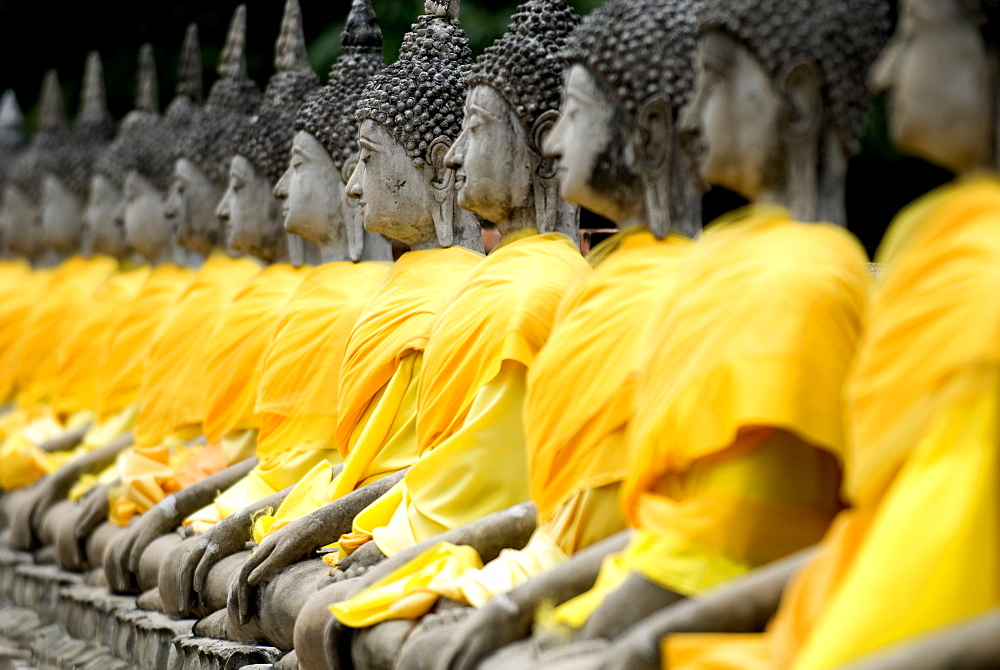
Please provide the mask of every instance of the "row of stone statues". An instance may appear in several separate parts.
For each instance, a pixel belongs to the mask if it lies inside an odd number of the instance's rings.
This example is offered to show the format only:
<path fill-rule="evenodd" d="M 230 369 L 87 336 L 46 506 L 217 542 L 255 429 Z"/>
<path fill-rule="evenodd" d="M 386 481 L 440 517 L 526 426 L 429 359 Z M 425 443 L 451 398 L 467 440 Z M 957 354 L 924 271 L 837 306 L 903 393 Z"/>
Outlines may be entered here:
<path fill-rule="evenodd" d="M 46 76 L 35 134 L 24 147 L 13 97 L 0 104 L 0 292 L 0 478 L 4 544 L 173 617 L 194 620 L 198 636 L 276 647 L 282 668 L 664 667 L 675 668 L 987 668 L 1000 664 L 1000 555 L 997 334 L 1000 185 L 997 178 L 998 8 L 992 0 L 901 0 L 894 36 L 885 0 L 611 0 L 582 20 L 564 0 L 526 0 L 502 36 L 473 62 L 456 0 L 428 1 L 391 65 L 383 62 L 381 33 L 369 0 L 353 0 L 337 61 L 323 86 L 306 59 L 299 2 L 287 0 L 270 79 L 263 92 L 245 74 L 245 7 L 236 9 L 210 92 L 204 101 L 196 29 L 188 29 L 174 98 L 161 116 L 150 48 L 141 51 L 135 109 L 116 125 L 105 110 L 100 59 L 89 56 L 80 110 L 68 129 L 54 73 Z M 845 225 L 844 185 L 874 88 L 888 95 L 893 142 L 955 172 L 960 179 L 900 212 L 872 265 Z M 753 203 L 701 229 L 701 195 L 710 185 L 730 188 Z M 579 206 L 610 219 L 620 231 L 583 257 L 576 242 Z M 484 257 L 482 223 L 495 224 L 501 242 Z"/>

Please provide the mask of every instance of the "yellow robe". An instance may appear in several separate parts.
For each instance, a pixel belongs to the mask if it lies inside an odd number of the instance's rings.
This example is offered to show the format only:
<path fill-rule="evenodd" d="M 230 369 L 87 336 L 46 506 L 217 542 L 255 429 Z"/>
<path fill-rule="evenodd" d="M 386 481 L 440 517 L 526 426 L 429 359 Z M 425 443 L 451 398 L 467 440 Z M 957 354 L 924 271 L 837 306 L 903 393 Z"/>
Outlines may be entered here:
<path fill-rule="evenodd" d="M 820 555 L 792 581 L 766 634 L 753 636 L 704 635 L 667 637 L 663 656 L 672 668 L 835 668 L 879 649 L 1000 606 L 1000 466 L 997 449 L 1000 390 L 1000 272 L 1000 182 L 994 176 L 961 180 L 925 196 L 900 213 L 883 242 L 877 259 L 889 268 L 874 299 L 869 322 L 847 385 L 849 442 L 846 457 L 845 493 L 855 508 L 842 513 L 820 545 Z"/>
<path fill-rule="evenodd" d="M 755 206 L 728 215 L 708 229 L 677 271 L 682 280 L 656 325 L 627 438 L 634 460 L 622 491 L 624 510 L 638 534 L 624 554 L 607 561 L 600 587 L 558 608 L 556 620 L 579 627 L 607 593 L 632 570 L 665 588 L 692 597 L 716 585 L 818 541 L 838 509 L 839 468 L 836 459 L 843 451 L 841 394 L 846 371 L 854 355 L 866 307 L 868 284 L 865 253 L 851 235 L 834 225 L 794 223 L 780 207 Z"/>
<path fill-rule="evenodd" d="M 335 391 L 348 337 L 356 319 L 388 268 L 385 263 L 328 263 L 310 270 L 289 299 L 265 351 L 254 407 L 260 426 L 256 452 L 260 462 L 248 476 L 220 495 L 212 505 L 191 516 L 187 521 L 200 530 L 256 501 L 292 485 L 319 461 L 325 462 L 335 452 L 333 437 L 337 415 Z"/>
<path fill-rule="evenodd" d="M 39 303 L 45 287 L 52 274 L 50 270 L 33 270 L 26 262 L 4 261 L 0 265 L 0 325 L 0 405 L 12 400 L 16 385 L 16 373 L 18 368 L 14 350 L 20 334 L 24 332 L 25 323 L 35 305 Z M 7 436 L 0 431 L 0 440 Z"/>
<path fill-rule="evenodd" d="M 509 236 L 474 270 L 435 323 L 425 355 L 418 401 L 417 438 L 421 456 L 406 474 L 404 480 L 357 516 L 350 542 L 370 536 L 388 557 L 431 536 L 466 524 L 529 499 L 523 417 L 526 373 L 551 332 L 559 305 L 566 295 L 589 276 L 592 270 L 569 239 L 562 235 L 533 233 Z M 388 589 L 368 589 L 333 611 L 347 625 L 358 625 L 355 608 L 370 610 L 370 598 L 383 602 L 387 618 L 391 602 L 403 594 L 392 583 Z M 476 562 L 459 561 L 454 566 L 476 567 Z"/>
<path fill-rule="evenodd" d="M 97 422 L 107 421 L 138 401 L 143 369 L 156 333 L 193 279 L 195 273 L 191 269 L 170 264 L 165 264 L 153 268 L 133 303 L 124 309 L 113 326 L 114 334 L 102 361 L 98 389 Z"/>
<path fill-rule="evenodd" d="M 225 307 L 240 290 L 261 268 L 257 262 L 245 259 L 235 260 L 217 252 L 207 259 L 157 332 L 142 374 L 139 414 L 134 428 L 135 446 L 119 456 L 118 467 L 121 485 L 112 492 L 111 521 L 124 526 L 132 516 L 145 511 L 180 485 L 174 476 L 195 452 L 182 441 L 201 435 L 205 416 L 203 377 L 208 358 L 208 344 Z M 221 458 L 213 458 L 208 466 L 196 468 L 198 475 L 203 475 L 226 464 Z"/>
<path fill-rule="evenodd" d="M 99 381 L 103 361 L 115 333 L 115 326 L 122 312 L 128 309 L 137 297 L 150 272 L 148 266 L 113 274 L 92 295 L 92 304 L 80 320 L 71 336 L 55 353 L 57 361 L 57 386 L 51 403 L 58 413 L 68 415 L 83 410 L 95 411 L 98 407 Z"/>
<path fill-rule="evenodd" d="M 48 272 L 48 278 L 33 296 L 36 302 L 22 324 L 17 340 L 4 363 L 17 370 L 13 381 L 18 391 L 17 397 L 18 407 L 5 417 L 2 431 L 5 435 L 0 451 L 0 483 L 6 488 L 18 488 L 32 483 L 58 465 L 58 459 L 37 447 L 67 430 L 85 425 L 93 416 L 90 408 L 74 407 L 72 412 L 58 412 L 53 404 L 64 387 L 58 353 L 61 349 L 87 351 L 96 351 L 86 339 L 75 339 L 74 334 L 95 312 L 102 309 L 98 290 L 113 274 L 118 263 L 107 257 L 84 258 L 72 257 Z M 81 369 L 83 379 L 95 379 L 96 372 L 85 367 Z M 109 291 L 103 297 L 114 295 L 116 291 Z"/>
<path fill-rule="evenodd" d="M 138 447 L 155 446 L 174 433 L 192 427 L 200 434 L 204 417 L 203 376 L 208 357 L 208 343 L 225 307 L 240 290 L 261 268 L 256 262 L 244 259 L 234 260 L 219 252 L 208 258 L 156 334 L 142 376 L 140 413 L 135 428 L 135 440 Z"/>
<path fill-rule="evenodd" d="M 636 228 L 613 236 L 594 249 L 587 259 L 596 268 L 592 276 L 562 301 L 552 334 L 529 370 L 524 412 L 531 495 L 538 509 L 538 527 L 524 550 L 504 550 L 498 558 L 482 568 L 474 568 L 449 581 L 438 575 L 432 582 L 412 581 L 407 586 L 409 603 L 398 599 L 392 606 L 396 614 L 420 615 L 434 602 L 431 592 L 477 606 L 563 561 L 576 552 L 626 527 L 618 499 L 619 486 L 628 471 L 628 459 L 623 457 L 625 428 L 634 411 L 634 380 L 646 360 L 645 345 L 655 320 L 648 317 L 668 298 L 676 281 L 675 269 L 691 243 L 677 236 L 659 242 L 646 228 Z"/>
<path fill-rule="evenodd" d="M 415 431 L 416 399 L 422 364 L 422 353 L 428 341 L 433 323 L 443 306 L 472 269 L 483 260 L 481 254 L 457 246 L 451 248 L 414 251 L 403 255 L 387 273 L 352 329 L 340 374 L 336 436 L 339 454 L 344 458 L 344 469 L 330 482 L 329 466 L 319 462 L 301 481 L 272 516 L 263 516 L 257 526 L 257 534 L 260 538 L 366 484 L 411 465 L 418 456 Z"/>
<path fill-rule="evenodd" d="M 58 383 L 57 359 L 53 354 L 83 316 L 93 308 L 92 298 L 95 291 L 116 269 L 117 263 L 111 258 L 100 256 L 89 259 L 75 256 L 66 260 L 53 270 L 51 280 L 44 291 L 40 301 L 26 321 L 16 349 L 15 358 L 18 365 L 18 401 L 21 406 L 51 402 Z"/>
<path fill-rule="evenodd" d="M 256 397 L 265 353 L 273 338 L 290 297 L 305 277 L 307 271 L 283 263 L 272 265 L 261 271 L 240 290 L 222 312 L 215 330 L 208 343 L 203 385 L 205 409 L 204 433 L 210 443 L 219 443 L 227 432 L 260 429 L 260 419 L 255 410 Z"/>

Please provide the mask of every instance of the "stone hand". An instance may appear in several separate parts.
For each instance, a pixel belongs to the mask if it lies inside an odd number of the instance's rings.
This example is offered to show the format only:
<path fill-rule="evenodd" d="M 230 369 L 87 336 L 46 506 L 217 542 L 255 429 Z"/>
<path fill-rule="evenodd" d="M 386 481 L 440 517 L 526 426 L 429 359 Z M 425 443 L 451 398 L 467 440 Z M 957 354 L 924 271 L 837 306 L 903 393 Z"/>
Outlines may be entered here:
<path fill-rule="evenodd" d="M 110 507 L 108 495 L 110 485 L 99 485 L 90 490 L 81 501 L 82 510 L 73 531 L 74 536 L 78 542 L 84 542 L 94 529 L 108 518 Z"/>
<path fill-rule="evenodd" d="M 130 528 L 125 539 L 118 547 L 115 560 L 118 570 L 123 574 L 137 575 L 141 558 L 143 553 L 153 541 L 171 531 L 182 523 L 187 516 L 213 501 L 219 491 L 227 488 L 244 476 L 258 462 L 255 457 L 240 462 L 210 476 L 199 482 L 165 498 L 140 517 Z"/>
<path fill-rule="evenodd" d="M 163 509 L 164 502 L 169 508 L 173 503 L 173 496 L 169 496 L 164 500 L 131 522 L 123 538 L 114 548 L 105 555 L 104 567 L 108 581 L 115 588 L 123 591 L 135 587 L 138 583 L 138 562 L 143 552 L 152 541 L 174 528 L 175 524 L 169 509 Z"/>
<path fill-rule="evenodd" d="M 214 566 L 223 559 L 244 550 L 247 542 L 252 540 L 253 519 L 261 510 L 277 508 L 291 489 L 289 488 L 248 506 L 215 524 L 212 528 L 205 532 L 195 548 L 186 554 L 181 562 L 177 578 L 178 591 L 181 595 L 180 604 L 184 611 L 192 611 L 196 604 L 195 600 L 204 592 L 209 574 Z"/>
<path fill-rule="evenodd" d="M 267 537 L 245 562 L 231 587 L 231 594 L 235 592 L 240 614 L 240 621 L 245 625 L 254 614 L 252 604 L 256 596 L 257 588 L 268 582 L 282 570 L 293 563 L 307 556 L 318 547 L 316 537 L 325 537 L 325 531 L 319 519 L 311 513 Z"/>
<path fill-rule="evenodd" d="M 487 657 L 500 648 L 525 637 L 529 634 L 533 618 L 533 612 L 522 609 L 505 594 L 493 599 L 465 619 L 439 657 L 434 670 L 473 670 Z"/>
<path fill-rule="evenodd" d="M 661 666 L 659 645 L 657 640 L 647 636 L 639 637 L 631 636 L 613 644 L 604 651 L 599 666 L 600 670 L 659 670 Z"/>
<path fill-rule="evenodd" d="M 51 507 L 61 500 L 65 499 L 73 485 L 77 481 L 79 473 L 70 463 L 40 481 L 35 497 L 30 506 L 29 521 L 29 538 L 30 546 L 25 548 L 34 548 L 38 543 L 38 539 L 45 516 Z"/>

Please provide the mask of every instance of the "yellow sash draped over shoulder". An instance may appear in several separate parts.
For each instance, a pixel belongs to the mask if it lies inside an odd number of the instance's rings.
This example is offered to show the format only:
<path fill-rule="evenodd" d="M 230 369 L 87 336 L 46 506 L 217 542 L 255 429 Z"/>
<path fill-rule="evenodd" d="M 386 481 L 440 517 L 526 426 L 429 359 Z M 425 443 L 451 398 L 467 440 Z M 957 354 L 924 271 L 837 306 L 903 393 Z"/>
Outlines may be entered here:
<path fill-rule="evenodd" d="M 592 272 L 571 241 L 562 234 L 532 234 L 510 237 L 475 268 L 439 316 L 425 352 L 418 396 L 417 439 L 420 457 L 400 484 L 356 517 L 353 536 L 372 537 L 387 556 L 443 530 L 453 528 L 529 499 L 524 449 L 523 396 L 527 369 L 551 332 L 557 309 L 564 297 Z"/>
<path fill-rule="evenodd" d="M 15 359 L 18 365 L 19 402 L 22 406 L 50 402 L 58 385 L 58 368 L 55 352 L 82 317 L 95 307 L 92 301 L 94 291 L 116 270 L 117 262 L 110 258 L 101 256 L 88 259 L 74 255 L 53 270 L 51 279 L 40 296 L 40 300 L 26 321 L 16 349 Z"/>
<path fill-rule="evenodd" d="M 995 344 L 1000 336 L 1000 182 L 994 176 L 960 180 L 929 194 L 902 210 L 888 232 L 876 258 L 889 269 L 873 299 L 870 320 L 847 384 L 848 429 L 845 492 L 857 507 L 841 513 L 820 545 L 820 554 L 792 581 L 766 634 L 752 638 L 726 635 L 670 636 L 664 642 L 664 663 L 673 669 L 835 668 L 883 647 L 1000 606 L 1000 464 L 998 460 L 1000 401 L 1000 352 Z"/>
<path fill-rule="evenodd" d="M 35 307 L 40 303 L 53 274 L 51 269 L 32 270 L 27 263 L 4 261 L 1 282 L 2 300 L 0 304 L 0 403 L 11 400 L 16 389 L 17 374 L 19 367 L 16 356 L 17 344 L 20 336 L 26 332 L 27 321 Z M 0 440 L 5 436 L 0 434 Z"/>
<path fill-rule="evenodd" d="M 426 350 L 418 402 L 417 437 L 421 453 L 433 450 L 461 426 L 478 391 L 498 374 L 503 361 L 510 360 L 529 366 L 550 335 L 558 307 L 565 295 L 589 275 L 591 269 L 572 242 L 561 233 L 536 234 L 502 243 L 470 275 L 437 320 Z"/>
<path fill-rule="evenodd" d="M 347 340 L 359 314 L 389 268 L 388 264 L 336 262 L 322 265 L 308 271 L 291 295 L 277 323 L 264 354 L 254 408 L 260 427 L 256 448 L 260 463 L 244 478 L 218 496 L 215 501 L 186 520 L 198 532 L 254 502 L 293 485 L 319 464 L 340 459 L 333 440 L 337 417 L 337 386 Z M 271 513 L 256 519 L 256 527 L 268 530 L 279 527 Z M 257 540 L 263 539 L 263 531 L 257 530 Z"/>
<path fill-rule="evenodd" d="M 152 269 L 136 297 L 129 306 L 125 308 L 112 328 L 113 334 L 101 363 L 98 393 L 97 421 L 105 421 L 118 414 L 137 401 L 142 381 L 142 372 L 156 333 L 191 282 L 195 274 L 191 269 L 170 264 L 163 264 Z"/>
<path fill-rule="evenodd" d="M 423 351 L 427 344 L 433 323 L 449 297 L 462 283 L 471 270 L 484 260 L 482 255 L 460 246 L 446 248 L 407 252 L 398 260 L 377 291 L 377 296 L 367 308 L 352 333 L 341 377 L 339 397 L 339 419 L 337 429 L 337 444 L 343 457 L 348 455 L 351 436 L 376 394 L 389 382 L 403 358 L 412 352 Z"/>
<path fill-rule="evenodd" d="M 217 252 L 208 258 L 156 334 L 142 377 L 141 406 L 134 433 L 137 446 L 155 446 L 176 431 L 202 424 L 204 417 L 203 376 L 207 359 L 209 340 L 224 308 L 234 296 L 261 268 L 257 262 L 244 259 L 235 260 Z"/>
<path fill-rule="evenodd" d="M 207 359 L 203 370 L 205 411 L 204 432 L 210 443 L 220 442 L 227 431 L 256 429 L 260 427 L 260 420 L 255 411 L 258 386 L 265 352 L 270 345 L 289 299 L 309 271 L 283 263 L 267 266 L 250 280 L 233 298 L 223 310 L 207 348 Z"/>
<path fill-rule="evenodd" d="M 869 282 L 864 251 L 850 233 L 834 225 L 796 223 L 781 208 L 757 205 L 726 216 L 706 231 L 677 272 L 681 278 L 651 341 L 650 357 L 637 392 L 636 413 L 627 436 L 635 460 L 623 489 L 623 504 L 630 523 L 641 530 L 635 541 L 646 548 L 630 554 L 630 567 L 668 588 L 689 596 L 818 541 L 838 508 L 839 469 L 835 458 L 843 453 L 842 391 L 848 367 L 854 356 L 866 308 Z"/>
<path fill-rule="evenodd" d="M 84 410 L 96 411 L 98 406 L 99 382 L 103 359 L 106 355 L 115 332 L 114 327 L 123 312 L 132 305 L 150 272 L 148 266 L 113 274 L 94 292 L 90 309 L 83 315 L 75 329 L 63 346 L 55 352 L 58 368 L 58 387 L 54 394 L 52 405 L 59 413 L 67 415 Z"/>
<path fill-rule="evenodd" d="M 262 422 L 258 445 L 258 456 L 264 461 L 277 455 L 296 451 L 335 450 L 335 432 L 337 421 L 337 392 L 342 364 L 350 333 L 360 314 L 389 268 L 386 263 L 341 263 L 324 264 L 312 270 L 289 303 L 266 355 L 256 407 Z"/>
<path fill-rule="evenodd" d="M 630 463 L 623 453 L 623 430 L 634 413 L 634 380 L 647 361 L 646 343 L 656 320 L 649 317 L 669 299 L 675 286 L 677 265 L 690 246 L 690 241 L 676 236 L 660 242 L 647 230 L 622 232 L 603 243 L 617 246 L 596 268 L 592 277 L 568 297 L 560 309 L 552 335 L 529 371 L 525 415 L 528 461 L 532 497 L 538 507 L 539 519 L 544 522 L 575 493 L 600 487 L 624 479 Z"/>
<path fill-rule="evenodd" d="M 329 466 L 321 463 L 304 475 L 273 516 L 263 516 L 255 528 L 261 538 L 372 480 L 410 465 L 418 457 L 413 426 L 416 407 L 416 386 L 420 376 L 421 356 L 438 312 L 471 269 L 483 259 L 482 255 L 461 247 L 407 252 L 389 269 L 352 328 L 340 372 L 336 437 L 338 454 L 345 459 L 343 471 L 331 482 Z"/>

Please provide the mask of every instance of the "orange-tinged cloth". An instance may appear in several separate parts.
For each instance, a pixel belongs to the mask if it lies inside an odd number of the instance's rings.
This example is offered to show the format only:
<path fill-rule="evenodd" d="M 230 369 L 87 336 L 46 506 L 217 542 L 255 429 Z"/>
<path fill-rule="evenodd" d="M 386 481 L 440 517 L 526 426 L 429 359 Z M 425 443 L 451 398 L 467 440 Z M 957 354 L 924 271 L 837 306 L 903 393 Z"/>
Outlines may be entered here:
<path fill-rule="evenodd" d="M 261 270 L 257 262 L 245 259 L 234 260 L 217 251 L 208 258 L 156 334 L 143 371 L 140 397 L 141 407 L 134 431 L 136 446 L 153 448 L 174 432 L 187 428 L 200 428 L 205 416 L 204 407 L 203 376 L 208 354 L 208 343 L 225 307 L 249 280 Z"/>
<path fill-rule="evenodd" d="M 873 301 L 870 320 L 847 385 L 849 442 L 845 491 L 856 508 L 842 513 L 820 545 L 820 555 L 792 581 L 766 634 L 757 637 L 753 647 L 730 636 L 669 636 L 664 643 L 664 662 L 672 668 L 835 668 L 891 645 L 1000 606 L 1000 465 L 997 452 L 1000 387 L 1000 353 L 995 346 L 1000 330 L 1000 182 L 993 175 L 961 180 L 928 194 L 902 211 L 890 229 L 876 259 L 889 268 Z M 746 653 L 732 652 L 741 643 Z"/>
<path fill-rule="evenodd" d="M 112 326 L 114 333 L 102 360 L 98 389 L 97 421 L 105 421 L 117 415 L 138 400 L 142 379 L 142 372 L 156 333 L 193 279 L 195 273 L 191 269 L 170 264 L 164 264 L 153 268 L 132 304 L 122 311 L 117 322 Z"/>
<path fill-rule="evenodd" d="M 254 408 L 260 424 L 256 450 L 260 462 L 247 476 L 216 498 L 214 503 L 188 518 L 186 522 L 201 530 L 254 502 L 293 485 L 318 463 L 339 456 L 334 443 L 334 433 L 337 417 L 337 385 L 347 341 L 357 318 L 389 268 L 389 264 L 369 262 L 360 263 L 338 262 L 321 265 L 308 271 L 292 293 L 277 323 L 264 354 Z"/>
<path fill-rule="evenodd" d="M 260 518 L 255 531 L 261 539 L 270 533 L 369 482 L 411 465 L 417 458 L 415 427 L 417 389 L 420 377 L 423 351 L 438 313 L 471 270 L 483 260 L 482 254 L 457 246 L 448 248 L 412 251 L 403 255 L 386 274 L 351 331 L 341 371 L 338 397 L 337 438 L 338 454 L 345 458 L 343 470 L 331 482 L 328 465 L 317 463 L 301 480 L 275 513 Z"/>
<path fill-rule="evenodd" d="M 66 260 L 52 271 L 51 279 L 39 296 L 40 300 L 25 321 L 23 331 L 15 348 L 14 359 L 17 364 L 18 403 L 23 406 L 50 402 L 58 385 L 58 363 L 54 353 L 66 339 L 83 316 L 95 307 L 92 302 L 94 291 L 116 270 L 117 262 L 107 257 L 99 256 L 89 259 L 75 256 Z"/>
<path fill-rule="evenodd" d="M 281 263 L 268 266 L 251 279 L 233 298 L 223 310 L 207 347 L 207 358 L 203 371 L 203 384 L 205 408 L 204 432 L 210 443 L 220 442 L 227 431 L 256 429 L 260 427 L 260 420 L 255 411 L 257 392 L 265 352 L 270 345 L 290 297 L 306 275 L 307 270 Z"/>
<path fill-rule="evenodd" d="M 99 403 L 99 380 L 102 369 L 102 363 L 114 338 L 116 326 L 122 313 L 128 310 L 138 296 L 151 271 L 147 266 L 136 269 L 114 273 L 93 294 L 91 307 L 82 316 L 73 333 L 56 352 L 58 386 L 53 396 L 52 406 L 61 414 L 70 414 L 83 410 L 96 411 Z"/>

